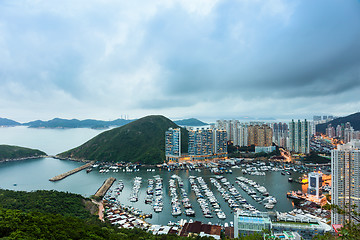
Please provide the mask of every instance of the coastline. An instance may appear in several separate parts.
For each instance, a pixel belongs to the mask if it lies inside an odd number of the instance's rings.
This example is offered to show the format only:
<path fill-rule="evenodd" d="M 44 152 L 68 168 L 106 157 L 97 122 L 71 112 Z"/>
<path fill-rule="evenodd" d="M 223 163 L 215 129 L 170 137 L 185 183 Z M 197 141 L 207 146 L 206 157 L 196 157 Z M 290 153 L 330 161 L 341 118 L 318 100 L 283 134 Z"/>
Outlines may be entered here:
<path fill-rule="evenodd" d="M 87 163 L 95 160 L 80 159 L 74 158 L 65 157 L 61 157 L 58 155 L 53 156 L 53 155 L 51 156 L 47 156 L 49 157 L 60 160 L 67 160 L 76 162 L 80 162 Z"/>
<path fill-rule="evenodd" d="M 18 158 L 6 159 L 0 160 L 0 163 L 9 162 L 20 161 L 32 159 L 43 158 L 50 157 L 52 156 L 46 155 L 39 155 L 37 156 L 33 156 Z"/>
<path fill-rule="evenodd" d="M 94 160 L 82 159 L 66 157 L 62 157 L 58 155 L 54 155 L 56 156 L 47 156 L 56 159 L 62 160 L 66 160 L 78 162 L 82 162 L 86 163 L 89 162 L 94 161 L 97 163 L 98 163 L 106 165 L 118 165 L 125 166 L 140 165 L 143 167 L 160 167 L 158 166 L 163 164 L 162 163 L 152 164 L 145 164 L 129 162 L 124 163 L 114 162 L 104 162 L 100 160 Z"/>

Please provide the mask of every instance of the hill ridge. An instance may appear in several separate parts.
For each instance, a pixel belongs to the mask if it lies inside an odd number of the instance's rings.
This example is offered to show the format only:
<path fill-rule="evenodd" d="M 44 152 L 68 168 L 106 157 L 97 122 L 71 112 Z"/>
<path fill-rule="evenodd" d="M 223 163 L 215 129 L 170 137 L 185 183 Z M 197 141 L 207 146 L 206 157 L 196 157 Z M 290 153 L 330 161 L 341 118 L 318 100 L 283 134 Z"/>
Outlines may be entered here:
<path fill-rule="evenodd" d="M 165 132 L 170 127 L 180 127 L 169 119 L 161 115 L 151 115 L 139 119 L 121 127 L 115 128 L 101 133 L 78 147 L 59 154 L 57 156 L 64 158 L 85 159 L 90 160 L 116 162 L 137 162 L 147 164 L 154 164 L 163 162 L 165 159 Z M 184 128 L 182 134 L 182 152 L 187 152 L 187 141 L 188 137 L 187 132 Z"/>
<path fill-rule="evenodd" d="M 326 123 L 324 123 L 316 125 L 316 132 L 323 133 L 325 133 L 326 129 L 329 124 L 333 124 L 331 125 L 336 128 L 337 125 L 345 124 L 346 122 L 350 122 L 351 125 L 354 129 L 356 131 L 360 130 L 360 112 L 356 112 L 347 116 L 337 118 Z"/>

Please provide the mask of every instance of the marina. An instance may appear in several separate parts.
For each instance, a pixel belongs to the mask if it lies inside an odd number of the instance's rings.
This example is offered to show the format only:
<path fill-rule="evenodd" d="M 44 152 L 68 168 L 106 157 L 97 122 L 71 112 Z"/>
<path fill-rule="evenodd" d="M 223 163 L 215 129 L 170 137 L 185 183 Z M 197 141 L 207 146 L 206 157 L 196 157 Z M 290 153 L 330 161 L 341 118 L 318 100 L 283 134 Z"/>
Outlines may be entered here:
<path fill-rule="evenodd" d="M 40 189 L 53 189 L 61 191 L 68 191 L 88 197 L 95 193 L 99 188 L 99 184 L 112 176 L 117 179 L 109 190 L 114 201 L 125 209 L 130 209 L 129 214 L 147 216 L 146 221 L 152 224 L 161 224 L 176 223 L 180 221 L 200 221 L 206 223 L 229 225 L 233 222 L 233 213 L 237 208 L 255 211 L 274 211 L 287 212 L 293 210 L 294 206 L 291 199 L 287 198 L 287 191 L 306 191 L 305 186 L 294 182 L 289 182 L 287 175 L 280 175 L 287 168 L 299 169 L 299 171 L 287 170 L 292 172 L 292 176 L 295 180 L 304 174 L 300 170 L 301 166 L 289 166 L 271 163 L 265 163 L 266 166 L 274 165 L 262 175 L 256 175 L 244 174 L 242 170 L 252 166 L 258 168 L 262 166 L 257 162 L 246 162 L 233 166 L 223 166 L 227 169 L 231 169 L 233 174 L 215 174 L 210 169 L 218 166 L 211 164 L 207 165 L 193 164 L 197 167 L 172 167 L 169 172 L 168 167 L 155 168 L 138 166 L 134 172 L 134 167 L 128 166 L 133 171 L 127 171 L 125 166 L 115 169 L 108 166 L 96 164 L 89 173 L 81 171 L 61 181 L 53 182 L 46 181 L 57 171 L 66 172 L 83 165 L 79 162 L 67 161 L 49 158 L 41 158 L 22 162 L 1 163 L 0 168 L 0 180 L 3 188 L 30 191 Z M 277 202 L 274 206 L 264 204 L 268 196 L 273 196 Z M 250 195 L 240 186 L 238 182 L 245 184 L 251 190 Z M 130 201 L 135 189 L 137 193 L 138 201 Z M 248 183 L 242 182 L 243 178 L 247 179 Z M 137 184 L 141 177 L 141 184 Z M 257 200 L 256 196 L 262 198 Z M 99 172 L 102 169 L 106 171 Z"/>

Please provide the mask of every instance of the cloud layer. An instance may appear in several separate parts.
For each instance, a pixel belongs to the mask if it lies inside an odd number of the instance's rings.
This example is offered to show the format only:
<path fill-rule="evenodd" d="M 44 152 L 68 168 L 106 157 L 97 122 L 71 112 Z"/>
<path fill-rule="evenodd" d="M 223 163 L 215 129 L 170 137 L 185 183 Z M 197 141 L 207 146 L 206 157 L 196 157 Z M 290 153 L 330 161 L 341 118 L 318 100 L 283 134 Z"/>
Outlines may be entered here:
<path fill-rule="evenodd" d="M 66 0 L 56 3 L 44 0 L 32 1 L 14 1 L 6 0 L 0 2 L 0 113 L 6 117 L 28 120 L 37 118 L 68 117 L 110 119 L 126 114 L 134 118 L 153 113 L 166 115 L 173 118 L 196 117 L 204 119 L 235 118 L 242 116 L 290 118 L 329 113 L 339 115 L 359 111 L 360 61 L 360 1 L 342 1 L 258 0 L 218 1 L 214 0 L 100 1 L 74 1 Z"/>

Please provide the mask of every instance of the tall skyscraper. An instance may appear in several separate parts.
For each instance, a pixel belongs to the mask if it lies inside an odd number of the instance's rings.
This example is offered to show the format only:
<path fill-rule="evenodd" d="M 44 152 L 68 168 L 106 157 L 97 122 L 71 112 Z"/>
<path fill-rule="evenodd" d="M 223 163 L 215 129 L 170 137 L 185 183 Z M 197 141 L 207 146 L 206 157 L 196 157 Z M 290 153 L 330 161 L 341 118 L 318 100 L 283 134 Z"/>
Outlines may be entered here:
<path fill-rule="evenodd" d="M 176 161 L 181 155 L 181 132 L 180 128 L 174 128 L 176 129 L 170 128 L 165 133 L 165 152 L 166 160 L 169 161 L 169 160 Z"/>
<path fill-rule="evenodd" d="M 292 120 L 289 124 L 289 144 L 288 149 L 291 151 L 301 153 L 308 154 L 310 150 L 310 126 L 309 122 L 305 119 L 304 121 L 300 121 L 300 120 L 296 121 Z"/>
<path fill-rule="evenodd" d="M 342 209 L 346 210 L 347 212 L 351 212 L 353 210 L 360 212 L 360 141 L 358 140 L 353 140 L 346 144 L 342 145 L 338 145 L 337 148 L 331 151 L 331 160 L 332 182 L 332 199 L 331 203 L 338 206 Z M 343 224 L 347 221 L 353 221 L 358 224 L 358 221 L 349 214 L 342 215 L 333 210 L 331 218 L 332 224 Z M 356 204 L 357 208 L 351 208 Z"/>

